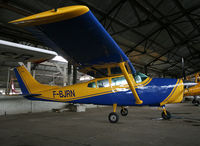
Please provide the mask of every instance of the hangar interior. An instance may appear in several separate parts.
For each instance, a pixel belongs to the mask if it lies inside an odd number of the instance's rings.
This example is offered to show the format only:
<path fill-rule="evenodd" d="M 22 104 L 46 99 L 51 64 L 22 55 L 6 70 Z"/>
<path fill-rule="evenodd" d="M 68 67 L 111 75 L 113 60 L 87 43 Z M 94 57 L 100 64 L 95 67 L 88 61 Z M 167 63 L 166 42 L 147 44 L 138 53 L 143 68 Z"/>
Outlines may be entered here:
<path fill-rule="evenodd" d="M 165 146 L 174 145 L 178 146 L 199 145 L 200 141 L 199 136 L 199 128 L 200 124 L 199 113 L 199 106 L 194 106 L 190 103 L 170 104 L 167 105 L 173 115 L 171 119 L 163 120 L 160 116 L 160 112 L 157 107 L 139 106 L 129 107 L 129 116 L 120 116 L 120 120 L 117 124 L 112 124 L 105 118 L 112 109 L 109 107 L 91 109 L 91 107 L 99 107 L 94 105 L 77 105 L 77 112 L 61 112 L 66 110 L 66 106 L 72 106 L 65 103 L 53 102 L 34 101 L 25 99 L 22 95 L 13 70 L 18 65 L 24 64 L 36 80 L 43 84 L 64 86 L 93 79 L 92 77 L 77 71 L 77 68 L 67 61 L 56 55 L 63 56 L 44 44 L 23 28 L 10 23 L 10 21 L 45 11 L 73 5 L 86 5 L 92 12 L 108 32 L 129 58 L 137 71 L 145 74 L 151 77 L 168 78 L 181 78 L 185 76 L 200 72 L 200 0 L 90 0 L 0 0 L 0 145 L 13 146 L 36 146 L 40 145 L 57 146 L 64 146 L 68 145 L 85 146 L 120 145 L 151 146 L 160 145 Z M 78 113 L 85 110 L 86 107 L 88 112 Z M 34 61 L 41 57 L 43 60 Z M 116 112 L 122 108 L 118 106 Z M 52 110 L 57 112 L 47 112 Z"/>
<path fill-rule="evenodd" d="M 2 40 L 44 49 L 49 50 L 53 50 L 46 46 L 29 32 L 8 22 L 20 18 L 48 10 L 66 6 L 77 5 L 87 5 L 100 22 L 126 54 L 129 58 L 137 71 L 142 72 L 152 77 L 164 77 L 175 78 L 193 74 L 200 71 L 200 2 L 196 0 L 191 1 L 187 0 L 174 0 L 170 1 L 158 0 L 108 0 L 104 1 L 100 0 L 61 0 L 57 1 L 39 0 L 38 1 L 32 0 L 1 0 L 0 3 L 0 39 Z M 89 80 L 92 78 L 83 74 L 84 73 L 77 72 L 76 68 L 66 62 L 50 60 L 36 65 L 25 62 L 24 63 L 30 70 L 36 79 L 42 83 L 61 86 L 68 85 L 85 80 Z M 20 89 L 14 75 L 12 69 L 18 65 L 17 61 L 11 59 L 16 54 L 7 54 L 7 58 L 5 59 L 0 58 L 0 91 L 4 94 L 8 94 L 8 90 L 10 91 L 12 80 L 14 81 L 15 88 Z M 5 55 L 6 48 L 2 44 L 0 47 L 0 56 Z M 57 54 L 61 56 L 63 54 Z"/>

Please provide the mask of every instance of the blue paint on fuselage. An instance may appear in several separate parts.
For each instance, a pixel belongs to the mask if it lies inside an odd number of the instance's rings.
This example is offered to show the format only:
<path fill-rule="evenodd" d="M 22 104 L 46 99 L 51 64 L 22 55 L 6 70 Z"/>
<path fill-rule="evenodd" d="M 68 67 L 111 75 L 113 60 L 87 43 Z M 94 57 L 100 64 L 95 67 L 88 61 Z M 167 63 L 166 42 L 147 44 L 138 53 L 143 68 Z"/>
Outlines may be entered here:
<path fill-rule="evenodd" d="M 168 79 L 158 78 L 154 78 L 150 83 L 143 87 L 140 87 L 136 89 L 137 92 L 141 100 L 143 100 L 143 104 L 140 105 L 136 104 L 135 103 L 135 98 L 134 98 L 132 93 L 131 90 L 123 91 L 112 93 L 101 95 L 76 100 L 72 101 L 68 101 L 68 103 L 81 103 L 88 104 L 107 105 L 111 105 L 115 103 L 116 103 L 120 106 L 140 106 L 144 105 L 155 106 L 159 106 L 161 102 L 167 98 L 169 96 L 177 82 L 177 79 Z M 34 97 L 30 97 L 27 99 L 36 100 L 51 101 L 45 99 Z"/>
<path fill-rule="evenodd" d="M 140 105 L 147 105 L 154 106 L 159 105 L 162 101 L 166 99 L 172 91 L 175 85 L 176 85 L 177 79 L 170 79 L 154 78 L 149 84 L 143 87 L 140 87 L 136 89 L 137 92 L 140 98 L 143 102 L 144 103 Z M 71 101 L 71 103 L 89 103 L 98 104 L 113 105 L 111 104 L 116 103 L 120 106 L 141 106 L 137 104 L 135 104 L 135 99 L 130 89 L 129 91 L 124 91 L 102 95 L 89 98 L 82 99 L 74 101 Z"/>

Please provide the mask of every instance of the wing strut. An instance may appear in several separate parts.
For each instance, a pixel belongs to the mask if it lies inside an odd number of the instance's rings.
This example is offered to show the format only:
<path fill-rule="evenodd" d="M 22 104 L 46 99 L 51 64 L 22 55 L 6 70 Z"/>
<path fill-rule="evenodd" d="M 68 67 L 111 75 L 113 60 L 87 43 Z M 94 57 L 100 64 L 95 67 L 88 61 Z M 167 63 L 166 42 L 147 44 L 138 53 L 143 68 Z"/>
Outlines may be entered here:
<path fill-rule="evenodd" d="M 120 69 L 121 67 L 122 72 L 125 77 L 132 92 L 136 101 L 136 104 L 142 104 L 143 102 L 139 97 L 135 89 L 134 84 L 134 78 L 131 79 L 125 66 L 125 62 L 121 62 L 120 64 L 119 62 Z"/>

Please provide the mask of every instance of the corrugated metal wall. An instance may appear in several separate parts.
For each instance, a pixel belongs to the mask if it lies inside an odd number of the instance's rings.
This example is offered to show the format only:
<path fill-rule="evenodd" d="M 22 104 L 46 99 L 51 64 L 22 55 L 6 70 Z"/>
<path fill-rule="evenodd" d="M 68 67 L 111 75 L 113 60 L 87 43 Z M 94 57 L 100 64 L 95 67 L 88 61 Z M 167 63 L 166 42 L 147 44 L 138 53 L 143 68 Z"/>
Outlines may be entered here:
<path fill-rule="evenodd" d="M 27 113 L 32 113 L 39 112 L 50 111 L 54 108 L 61 108 L 65 106 L 66 104 L 67 103 L 52 102 L 36 101 L 32 101 L 28 100 L 21 96 L 0 96 L 0 115 L 14 114 Z"/>

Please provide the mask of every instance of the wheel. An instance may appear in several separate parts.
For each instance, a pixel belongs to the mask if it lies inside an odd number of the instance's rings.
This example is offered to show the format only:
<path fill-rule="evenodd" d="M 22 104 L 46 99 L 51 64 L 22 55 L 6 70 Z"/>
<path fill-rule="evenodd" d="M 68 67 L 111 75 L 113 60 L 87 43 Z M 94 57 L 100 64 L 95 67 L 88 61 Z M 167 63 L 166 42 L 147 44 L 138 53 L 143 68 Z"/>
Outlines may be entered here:
<path fill-rule="evenodd" d="M 199 101 L 194 99 L 192 102 L 195 106 L 198 106 L 200 103 Z"/>
<path fill-rule="evenodd" d="M 127 108 L 123 108 L 123 110 L 122 108 L 120 112 L 122 116 L 127 116 L 128 114 L 128 109 Z"/>
<path fill-rule="evenodd" d="M 166 111 L 167 115 L 166 116 L 163 110 L 162 114 L 161 114 L 163 119 L 168 120 L 172 117 L 171 116 L 170 112 Z"/>
<path fill-rule="evenodd" d="M 115 112 L 113 112 L 109 114 L 108 118 L 111 124 L 112 123 L 117 123 L 119 119 L 118 113 L 117 115 Z"/>

